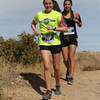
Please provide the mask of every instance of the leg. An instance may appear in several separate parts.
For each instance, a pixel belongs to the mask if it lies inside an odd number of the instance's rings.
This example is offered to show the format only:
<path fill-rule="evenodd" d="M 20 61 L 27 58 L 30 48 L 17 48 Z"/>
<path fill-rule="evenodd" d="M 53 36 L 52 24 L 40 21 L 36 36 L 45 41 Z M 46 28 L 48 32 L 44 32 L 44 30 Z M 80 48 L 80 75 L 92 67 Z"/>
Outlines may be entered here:
<path fill-rule="evenodd" d="M 64 61 L 64 63 L 67 69 L 69 69 L 69 65 L 68 58 L 69 47 L 68 46 L 66 47 L 62 47 L 62 53 Z"/>
<path fill-rule="evenodd" d="M 56 95 L 60 95 L 61 94 L 60 85 L 60 70 L 59 66 L 60 62 L 60 53 L 55 53 L 57 54 L 53 54 L 53 62 L 54 72 L 56 83 L 56 88 L 55 93 Z"/>
<path fill-rule="evenodd" d="M 76 45 L 70 45 L 69 48 L 69 55 L 70 67 L 70 76 L 73 77 L 74 73 L 74 69 L 75 65 L 74 67 L 75 63 L 75 57 L 76 49 Z"/>
<path fill-rule="evenodd" d="M 56 86 L 60 86 L 60 71 L 59 67 L 60 63 L 60 53 L 57 53 L 52 55 L 53 59 L 53 61 L 54 73 L 56 82 Z"/>
<path fill-rule="evenodd" d="M 44 65 L 44 75 L 46 83 L 47 90 L 51 91 L 51 80 L 50 67 L 50 51 L 46 50 L 41 50 L 41 53 Z"/>
<path fill-rule="evenodd" d="M 67 77 L 69 74 L 69 69 L 70 65 L 69 56 L 69 46 L 65 47 L 62 48 L 62 53 L 64 61 L 64 63 L 67 69 L 66 74 L 66 79 L 67 81 Z"/>

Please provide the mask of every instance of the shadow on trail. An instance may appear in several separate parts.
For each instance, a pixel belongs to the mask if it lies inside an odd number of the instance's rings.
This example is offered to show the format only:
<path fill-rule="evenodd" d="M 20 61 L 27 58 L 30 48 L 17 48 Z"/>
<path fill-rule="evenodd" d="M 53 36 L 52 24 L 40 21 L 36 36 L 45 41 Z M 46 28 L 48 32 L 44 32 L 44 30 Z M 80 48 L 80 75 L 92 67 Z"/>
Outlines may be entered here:
<path fill-rule="evenodd" d="M 63 80 L 66 81 L 66 79 L 62 77 L 59 78 Z"/>
<path fill-rule="evenodd" d="M 26 80 L 28 80 L 31 85 L 33 89 L 41 95 L 44 93 L 40 90 L 40 86 L 41 87 L 47 88 L 45 86 L 45 82 L 40 76 L 40 74 L 30 73 L 21 73 L 20 75 Z"/>

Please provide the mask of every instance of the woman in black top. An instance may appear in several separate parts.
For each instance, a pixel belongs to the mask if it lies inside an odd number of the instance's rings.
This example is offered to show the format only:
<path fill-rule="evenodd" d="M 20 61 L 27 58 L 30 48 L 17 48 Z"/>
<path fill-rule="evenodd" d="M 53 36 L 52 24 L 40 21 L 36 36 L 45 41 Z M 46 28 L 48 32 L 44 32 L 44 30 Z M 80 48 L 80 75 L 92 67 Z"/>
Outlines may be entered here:
<path fill-rule="evenodd" d="M 65 24 L 67 24 L 68 30 L 69 31 L 65 33 L 60 35 L 61 39 L 62 47 L 62 53 L 64 61 L 64 63 L 67 69 L 66 74 L 66 79 L 70 85 L 73 83 L 74 68 L 75 58 L 76 48 L 78 44 L 77 39 L 78 38 L 76 30 L 76 23 L 80 28 L 82 25 L 81 19 L 79 13 L 74 11 L 70 8 L 72 8 L 72 0 L 64 0 L 64 11 L 62 12 L 63 16 L 63 21 L 64 19 Z"/>

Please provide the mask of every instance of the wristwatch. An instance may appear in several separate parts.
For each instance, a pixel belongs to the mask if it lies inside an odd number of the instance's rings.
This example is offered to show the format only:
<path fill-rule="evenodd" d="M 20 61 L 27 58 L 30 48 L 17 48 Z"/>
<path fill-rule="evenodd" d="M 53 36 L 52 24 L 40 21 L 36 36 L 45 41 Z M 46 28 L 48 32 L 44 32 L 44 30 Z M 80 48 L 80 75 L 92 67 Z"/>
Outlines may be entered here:
<path fill-rule="evenodd" d="M 52 31 L 53 29 L 55 32 L 56 28 L 57 27 L 52 27 Z"/>

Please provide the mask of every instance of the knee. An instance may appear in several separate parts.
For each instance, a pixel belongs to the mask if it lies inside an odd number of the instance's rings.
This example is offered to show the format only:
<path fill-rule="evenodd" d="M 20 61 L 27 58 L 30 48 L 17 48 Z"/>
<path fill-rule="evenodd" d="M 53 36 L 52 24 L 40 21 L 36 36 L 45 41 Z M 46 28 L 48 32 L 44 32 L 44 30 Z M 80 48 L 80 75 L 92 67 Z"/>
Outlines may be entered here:
<path fill-rule="evenodd" d="M 66 65 L 68 63 L 68 59 L 64 59 L 63 61 Z"/>
<path fill-rule="evenodd" d="M 48 66 L 44 66 L 44 70 L 46 71 L 50 70 L 50 67 Z"/>
<path fill-rule="evenodd" d="M 74 56 L 70 56 L 69 59 L 70 62 L 74 61 Z"/>
<path fill-rule="evenodd" d="M 54 71 L 57 72 L 59 71 L 59 65 L 55 66 L 54 67 Z"/>

